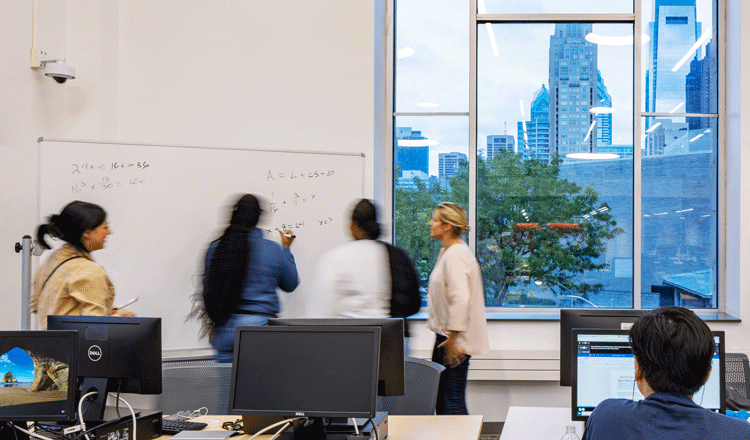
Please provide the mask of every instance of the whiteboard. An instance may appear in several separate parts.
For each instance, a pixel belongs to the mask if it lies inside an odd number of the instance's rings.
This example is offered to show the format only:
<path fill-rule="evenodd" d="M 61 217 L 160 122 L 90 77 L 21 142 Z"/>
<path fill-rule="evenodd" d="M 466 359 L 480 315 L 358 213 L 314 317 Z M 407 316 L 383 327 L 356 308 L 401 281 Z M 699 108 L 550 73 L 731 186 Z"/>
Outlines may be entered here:
<path fill-rule="evenodd" d="M 115 287 L 115 306 L 137 295 L 140 300 L 128 308 L 140 316 L 162 317 L 163 349 L 190 349 L 208 346 L 207 341 L 198 339 L 199 323 L 193 319 L 185 321 L 192 304 L 190 296 L 201 289 L 204 257 L 208 244 L 219 237 L 228 223 L 230 210 L 240 193 L 253 193 L 265 199 L 265 212 L 259 225 L 267 238 L 279 241 L 277 228 L 292 229 L 297 237 L 291 247 L 300 275 L 300 286 L 290 294 L 279 291 L 284 318 L 302 316 L 309 297 L 305 291 L 319 254 L 351 239 L 348 220 L 353 201 L 364 196 L 364 154 L 252 150 L 39 139 L 39 222 L 46 222 L 48 216 L 60 212 L 69 201 L 81 200 L 99 204 L 105 209 L 112 234 L 107 239 L 105 248 L 92 253 L 94 260 L 106 269 Z M 61 246 L 61 241 L 48 240 L 54 246 Z M 45 252 L 42 261 L 52 252 Z"/>

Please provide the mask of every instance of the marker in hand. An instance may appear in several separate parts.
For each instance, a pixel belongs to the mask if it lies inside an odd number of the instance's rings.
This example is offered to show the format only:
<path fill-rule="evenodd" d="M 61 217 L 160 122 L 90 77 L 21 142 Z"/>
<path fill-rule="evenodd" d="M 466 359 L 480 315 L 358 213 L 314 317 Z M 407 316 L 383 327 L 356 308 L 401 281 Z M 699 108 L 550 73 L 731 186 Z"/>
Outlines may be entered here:
<path fill-rule="evenodd" d="M 284 246 L 289 247 L 293 241 L 296 237 L 297 236 L 293 234 L 291 230 L 286 230 L 282 231 L 277 229 L 281 237 L 281 241 Z"/>
<path fill-rule="evenodd" d="M 137 297 L 132 298 L 124 303 L 116 307 L 113 308 L 115 309 L 122 309 L 134 303 L 139 300 L 139 296 L 135 296 Z"/>

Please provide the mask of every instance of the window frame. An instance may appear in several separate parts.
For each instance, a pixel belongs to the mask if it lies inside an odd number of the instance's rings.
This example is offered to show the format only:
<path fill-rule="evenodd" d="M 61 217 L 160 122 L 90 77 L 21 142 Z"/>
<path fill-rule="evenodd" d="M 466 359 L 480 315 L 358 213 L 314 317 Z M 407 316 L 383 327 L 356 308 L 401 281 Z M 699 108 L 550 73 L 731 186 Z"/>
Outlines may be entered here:
<path fill-rule="evenodd" d="M 469 0 L 470 13 L 469 66 L 469 112 L 397 112 L 395 108 L 395 71 L 396 67 L 395 32 L 395 0 L 385 0 L 387 13 L 385 103 L 388 114 L 384 119 L 385 139 L 390 139 L 390 148 L 384 148 L 384 170 L 389 179 L 385 179 L 384 188 L 386 214 L 393 226 L 395 209 L 394 161 L 396 144 L 395 121 L 398 116 L 469 116 L 469 223 L 472 227 L 468 237 L 468 246 L 476 253 L 476 209 L 477 177 L 477 35 L 480 25 L 486 23 L 560 23 L 571 22 L 632 24 L 634 29 L 633 72 L 633 271 L 632 293 L 634 310 L 641 308 L 641 292 L 642 215 L 641 211 L 642 197 L 641 155 L 643 118 L 654 116 L 677 117 L 708 117 L 718 119 L 717 150 L 717 267 L 717 307 L 713 309 L 694 309 L 698 312 L 718 314 L 718 319 L 729 316 L 728 303 L 739 303 L 739 291 L 729 300 L 727 289 L 727 236 L 726 227 L 728 180 L 727 156 L 727 65 L 726 22 L 727 0 L 716 0 L 717 14 L 717 110 L 717 114 L 680 114 L 650 113 L 643 110 L 641 67 L 642 63 L 642 0 L 633 0 L 633 13 L 627 14 L 481 14 L 477 12 L 478 0 Z M 486 307 L 487 318 L 504 319 L 550 319 L 560 308 L 516 308 Z M 391 230 L 392 242 L 396 230 Z"/>

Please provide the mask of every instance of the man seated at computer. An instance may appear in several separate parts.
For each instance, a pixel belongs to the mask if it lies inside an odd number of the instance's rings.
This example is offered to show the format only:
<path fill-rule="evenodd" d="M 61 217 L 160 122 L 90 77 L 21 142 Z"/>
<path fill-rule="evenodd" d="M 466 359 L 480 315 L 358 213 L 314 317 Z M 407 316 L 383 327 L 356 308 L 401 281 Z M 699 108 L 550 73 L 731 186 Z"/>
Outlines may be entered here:
<path fill-rule="evenodd" d="M 705 384 L 711 373 L 711 363 L 715 348 L 714 338 L 707 325 L 689 309 L 672 306 L 666 306 L 654 310 L 638 319 L 630 330 L 630 341 L 635 359 L 635 378 L 638 388 L 645 398 L 639 401 L 624 399 L 608 399 L 600 403 L 590 415 L 583 436 L 583 440 L 619 439 L 750 439 L 750 422 L 713 412 L 701 407 L 692 400 L 693 395 Z"/>

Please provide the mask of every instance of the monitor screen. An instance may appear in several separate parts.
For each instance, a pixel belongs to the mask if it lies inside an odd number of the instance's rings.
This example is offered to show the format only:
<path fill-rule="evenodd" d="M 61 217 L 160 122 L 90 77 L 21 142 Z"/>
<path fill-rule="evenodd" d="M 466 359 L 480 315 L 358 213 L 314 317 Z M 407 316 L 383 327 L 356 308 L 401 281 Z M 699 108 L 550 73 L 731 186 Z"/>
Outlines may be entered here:
<path fill-rule="evenodd" d="M 298 325 L 315 326 L 319 325 L 368 326 L 376 326 L 381 327 L 380 354 L 378 379 L 378 396 L 404 396 L 404 322 L 402 318 L 364 318 L 360 319 L 340 318 L 332 318 L 330 319 L 269 319 L 268 325 Z"/>
<path fill-rule="evenodd" d="M 374 417 L 376 413 L 376 398 L 380 332 L 380 327 L 344 326 L 266 326 L 250 327 L 240 326 L 236 331 L 229 401 L 229 413 L 254 416 L 325 417 Z"/>
<path fill-rule="evenodd" d="M 608 330 L 574 329 L 572 335 L 571 353 L 575 361 L 573 365 L 572 400 L 572 420 L 586 420 L 597 405 L 604 400 L 610 398 L 621 398 L 635 400 L 644 399 L 637 386 L 634 377 L 635 361 L 629 342 L 629 330 Z M 713 331 L 716 348 L 712 361 L 712 372 L 706 384 L 694 394 L 693 399 L 697 404 L 714 412 L 725 413 L 724 342 L 724 332 Z"/>
<path fill-rule="evenodd" d="M 74 354 L 76 350 L 77 333 L 70 331 L 0 331 L 0 410 L 0 421 L 56 421 L 73 420 L 75 414 L 76 358 Z"/>
<path fill-rule="evenodd" d="M 630 328 L 637 318 L 644 314 L 648 310 L 628 309 L 560 309 L 560 386 L 571 386 L 571 377 L 572 359 L 570 350 L 571 342 L 571 330 L 575 328 L 608 329 L 619 329 L 626 330 Z"/>
<path fill-rule="evenodd" d="M 79 331 L 77 363 L 77 373 L 80 391 L 87 391 L 92 388 L 96 389 L 99 393 L 87 412 L 86 420 L 100 420 L 103 416 L 106 399 L 106 392 L 116 392 L 142 394 L 160 394 L 162 390 L 161 318 L 137 317 L 58 316 L 47 316 L 48 329 L 61 330 L 75 330 Z"/>

